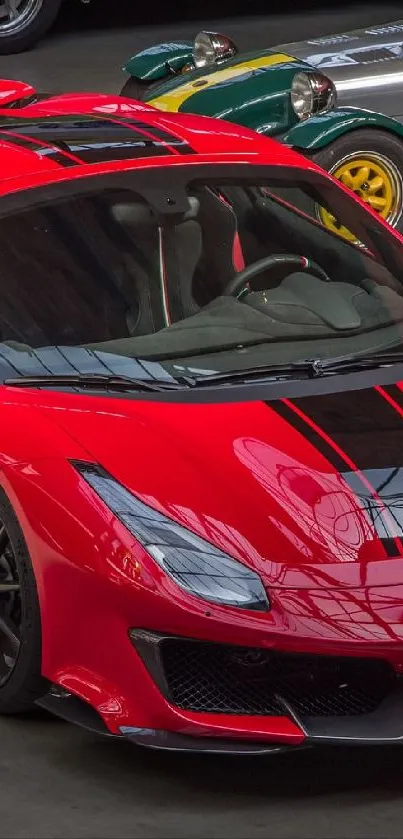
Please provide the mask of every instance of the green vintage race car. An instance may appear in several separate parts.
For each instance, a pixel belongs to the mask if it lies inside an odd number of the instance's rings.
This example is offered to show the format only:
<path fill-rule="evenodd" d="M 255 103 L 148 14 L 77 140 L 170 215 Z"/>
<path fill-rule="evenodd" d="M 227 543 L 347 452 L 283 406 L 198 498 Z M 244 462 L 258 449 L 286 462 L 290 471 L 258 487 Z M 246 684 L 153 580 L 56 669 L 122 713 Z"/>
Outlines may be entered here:
<path fill-rule="evenodd" d="M 393 226 L 403 229 L 403 22 L 397 24 L 283 46 L 261 52 L 240 55 L 231 39 L 218 33 L 200 32 L 193 42 L 166 43 L 155 46 L 133 56 L 123 68 L 130 76 L 122 90 L 122 95 L 145 101 L 162 110 L 210 115 L 250 127 L 261 133 L 272 136 L 308 155 L 359 195 Z M 326 226 L 336 224 L 334 219 L 326 218 Z M 364 104 L 364 108 L 351 107 L 351 102 Z"/>

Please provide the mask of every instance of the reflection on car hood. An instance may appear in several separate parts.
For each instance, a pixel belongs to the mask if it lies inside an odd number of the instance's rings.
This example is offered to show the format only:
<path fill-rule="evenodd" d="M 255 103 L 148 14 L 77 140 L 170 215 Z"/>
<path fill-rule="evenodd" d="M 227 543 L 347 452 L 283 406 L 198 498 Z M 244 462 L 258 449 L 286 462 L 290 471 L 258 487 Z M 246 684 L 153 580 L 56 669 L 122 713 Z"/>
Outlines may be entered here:
<path fill-rule="evenodd" d="M 216 405 L 169 404 L 85 397 L 71 396 L 64 404 L 71 407 L 56 412 L 42 399 L 41 409 L 56 421 L 120 482 L 145 501 L 258 570 L 269 585 L 281 587 L 377 586 L 403 583 L 403 394 L 398 386 L 288 400 Z"/>
<path fill-rule="evenodd" d="M 366 108 L 401 119 L 402 111 L 400 100 L 403 87 L 403 20 L 372 26 L 352 31 L 281 45 L 277 49 L 288 52 L 298 60 L 306 62 L 315 70 L 322 72 L 332 79 L 336 87 L 339 105 L 351 105 L 357 107 Z"/>
<path fill-rule="evenodd" d="M 316 68 L 327 71 L 334 68 L 351 66 L 357 68 L 361 65 L 382 64 L 382 70 L 385 71 L 385 62 L 401 58 L 403 54 L 403 19 L 389 24 L 371 26 L 338 34 L 327 35 L 296 42 L 290 42 L 276 47 L 280 51 L 285 52 L 299 59 L 307 62 Z"/>

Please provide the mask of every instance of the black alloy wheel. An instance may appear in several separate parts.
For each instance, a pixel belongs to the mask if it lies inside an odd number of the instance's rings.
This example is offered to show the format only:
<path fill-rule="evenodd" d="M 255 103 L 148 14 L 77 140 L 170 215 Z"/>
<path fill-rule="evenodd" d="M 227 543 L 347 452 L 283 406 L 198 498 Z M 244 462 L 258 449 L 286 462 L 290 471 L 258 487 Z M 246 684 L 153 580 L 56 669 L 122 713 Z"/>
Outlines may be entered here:
<path fill-rule="evenodd" d="M 50 684 L 42 675 L 42 642 L 41 613 L 34 570 L 22 527 L 12 506 L 4 491 L 0 487 L 0 714 L 19 714 L 31 711 L 37 699 L 43 697 L 49 690 Z"/>
<path fill-rule="evenodd" d="M 4 523 L 0 520 L 0 689 L 8 680 L 16 665 L 20 649 L 21 639 L 21 619 L 22 615 L 21 600 L 21 588 L 15 555 L 7 529 Z"/>

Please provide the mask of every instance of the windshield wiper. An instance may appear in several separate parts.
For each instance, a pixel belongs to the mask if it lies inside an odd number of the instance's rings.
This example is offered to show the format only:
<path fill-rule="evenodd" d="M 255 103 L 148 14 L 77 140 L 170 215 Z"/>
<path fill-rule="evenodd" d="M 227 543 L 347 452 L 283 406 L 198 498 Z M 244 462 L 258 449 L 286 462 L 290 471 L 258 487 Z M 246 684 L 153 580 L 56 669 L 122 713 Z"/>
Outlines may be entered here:
<path fill-rule="evenodd" d="M 353 372 L 365 369 L 373 369 L 390 366 L 396 363 L 403 363 L 403 351 L 395 352 L 389 351 L 368 356 L 350 357 L 344 357 L 325 359 L 312 358 L 293 362 L 259 366 L 227 372 L 219 372 L 206 375 L 202 375 L 192 379 L 185 376 L 184 380 L 192 387 L 202 387 L 216 384 L 229 385 L 236 383 L 246 384 L 258 381 L 262 382 L 267 378 L 277 381 L 284 379 L 300 378 L 304 376 L 309 379 L 336 374 L 342 372 Z"/>
<path fill-rule="evenodd" d="M 230 385 L 236 383 L 244 384 L 263 381 L 267 379 L 275 381 L 304 377 L 310 379 L 332 375 L 342 372 L 352 372 L 365 369 L 374 369 L 391 366 L 397 363 L 403 363 L 403 349 L 396 352 L 390 351 L 355 357 L 343 357 L 324 359 L 313 358 L 254 367 L 227 372 L 218 372 L 194 377 L 183 374 L 176 380 L 142 379 L 110 374 L 44 374 L 28 376 L 9 377 L 3 381 L 4 385 L 16 387 L 73 387 L 83 389 L 101 389 L 125 392 L 129 390 L 154 393 L 164 391 L 175 391 L 193 387 L 197 388 L 212 385 Z"/>
<path fill-rule="evenodd" d="M 304 375 L 308 378 L 312 378 L 319 374 L 316 371 L 316 362 L 313 358 L 301 361 L 273 364 L 242 369 L 229 372 L 224 372 L 210 373 L 206 375 L 202 374 L 194 378 L 183 377 L 186 382 L 191 386 L 198 387 L 217 384 L 230 385 L 237 382 L 244 383 L 267 379 L 276 380 L 294 378 L 297 374 Z"/>
<path fill-rule="evenodd" d="M 8 378 L 3 381 L 4 385 L 16 387 L 74 387 L 86 389 L 109 389 L 117 391 L 128 391 L 132 390 L 146 392 L 156 392 L 183 389 L 183 385 L 178 382 L 161 380 L 146 380 L 117 375 L 97 374 L 77 374 L 68 375 L 48 374 Z"/>
<path fill-rule="evenodd" d="M 354 372 L 360 370 L 381 368 L 403 363 L 403 350 L 395 351 L 391 350 L 386 352 L 377 352 L 372 355 L 354 356 L 347 356 L 336 358 L 311 360 L 315 371 L 313 375 L 318 376 L 332 374 L 336 374 L 339 372 Z"/>

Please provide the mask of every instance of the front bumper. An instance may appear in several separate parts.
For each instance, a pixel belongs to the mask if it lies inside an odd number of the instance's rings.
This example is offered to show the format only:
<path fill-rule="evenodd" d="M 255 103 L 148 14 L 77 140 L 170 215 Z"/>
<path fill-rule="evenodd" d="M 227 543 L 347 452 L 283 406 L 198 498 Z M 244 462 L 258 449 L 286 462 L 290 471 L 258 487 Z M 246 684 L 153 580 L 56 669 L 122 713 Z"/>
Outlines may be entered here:
<path fill-rule="evenodd" d="M 224 734 L 225 726 L 218 728 L 213 721 L 182 717 L 182 731 L 172 731 L 126 726 L 121 726 L 119 734 L 111 734 L 93 709 L 70 694 L 58 697 L 50 694 L 37 702 L 41 707 L 69 722 L 77 724 L 98 735 L 126 739 L 135 745 L 157 750 L 245 756 L 255 756 L 297 751 L 314 746 L 329 745 L 361 746 L 366 745 L 403 745 L 403 684 L 400 678 L 394 691 L 385 698 L 376 711 L 357 717 L 303 717 L 293 719 L 294 734 L 292 738 L 289 718 L 277 718 L 281 725 L 284 721 L 284 737 L 280 731 L 274 733 L 271 741 L 270 727 L 274 719 L 266 718 L 263 723 L 255 718 L 234 717 L 230 728 Z"/>
<path fill-rule="evenodd" d="M 184 751 L 241 755 L 264 755 L 288 751 L 298 751 L 302 748 L 324 745 L 362 746 L 367 745 L 403 745 L 403 683 L 399 683 L 394 692 L 385 699 L 376 711 L 359 717 L 329 717 L 325 719 L 318 717 L 293 718 L 295 723 L 299 728 L 302 736 L 298 745 L 289 745 L 280 742 L 274 743 L 203 736 L 195 736 L 158 730 L 122 727 L 121 733 L 134 744 L 158 750 Z"/>
<path fill-rule="evenodd" d="M 403 677 L 398 675 L 390 663 L 380 658 L 294 654 L 206 642 L 134 630 L 131 635 L 134 646 L 163 697 L 180 713 L 182 724 L 178 731 L 124 726 L 120 732 L 134 743 L 156 749 L 217 752 L 240 754 L 264 754 L 322 744 L 345 745 L 403 744 Z"/>
<path fill-rule="evenodd" d="M 38 703 L 54 714 L 99 734 L 127 739 L 134 744 L 152 749 L 245 755 L 264 755 L 321 745 L 370 745 L 399 744 L 403 742 L 403 681 L 400 654 L 395 658 L 382 658 L 382 653 L 367 650 L 363 657 L 325 653 L 289 653 L 270 648 L 240 646 L 155 633 L 143 630 L 131 630 L 133 662 L 128 671 L 133 695 L 141 697 L 145 713 L 129 713 L 112 727 L 105 713 L 107 704 L 98 705 L 90 699 L 79 699 L 76 690 L 77 680 L 64 688 L 56 687 Z M 114 697 L 107 703 L 112 712 L 117 703 Z"/>

